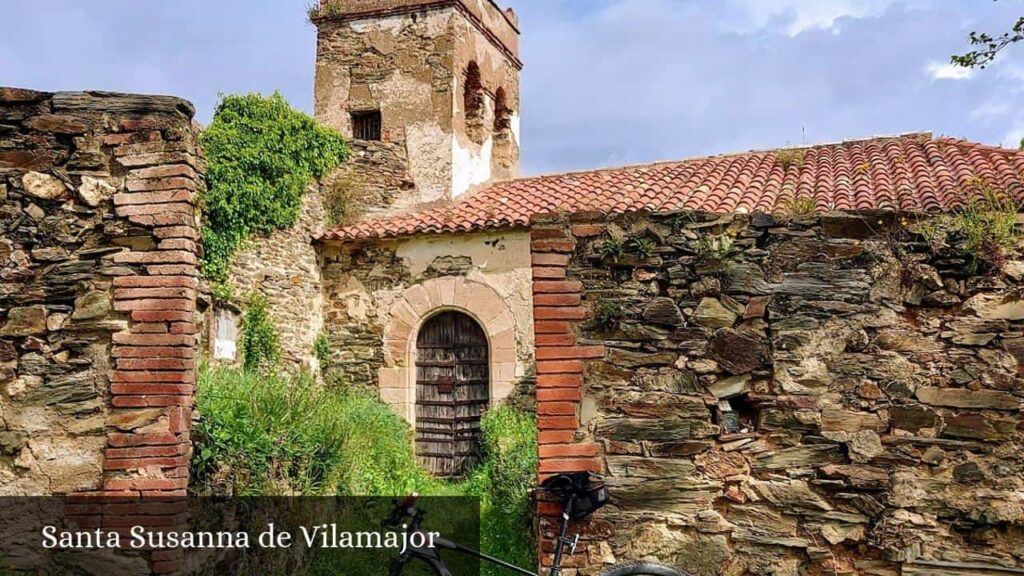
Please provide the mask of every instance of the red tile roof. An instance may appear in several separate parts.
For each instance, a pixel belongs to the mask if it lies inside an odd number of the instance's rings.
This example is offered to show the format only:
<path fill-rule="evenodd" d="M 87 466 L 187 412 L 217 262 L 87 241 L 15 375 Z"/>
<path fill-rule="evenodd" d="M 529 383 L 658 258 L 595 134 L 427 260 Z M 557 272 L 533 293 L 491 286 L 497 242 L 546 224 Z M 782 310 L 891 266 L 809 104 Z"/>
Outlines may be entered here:
<path fill-rule="evenodd" d="M 813 198 L 818 211 L 843 210 L 889 210 L 905 212 L 939 212 L 962 204 L 971 185 L 981 179 L 1010 194 L 1019 202 L 1024 202 L 1024 152 L 946 138 L 933 139 L 928 132 L 782 150 L 759 151 L 616 168 L 525 178 L 493 184 L 447 206 L 368 221 L 327 231 L 320 239 L 347 240 L 461 232 L 526 226 L 537 214 L 595 212 L 614 214 L 645 210 L 659 212 L 683 209 L 716 212 L 773 212 L 794 198 Z"/>

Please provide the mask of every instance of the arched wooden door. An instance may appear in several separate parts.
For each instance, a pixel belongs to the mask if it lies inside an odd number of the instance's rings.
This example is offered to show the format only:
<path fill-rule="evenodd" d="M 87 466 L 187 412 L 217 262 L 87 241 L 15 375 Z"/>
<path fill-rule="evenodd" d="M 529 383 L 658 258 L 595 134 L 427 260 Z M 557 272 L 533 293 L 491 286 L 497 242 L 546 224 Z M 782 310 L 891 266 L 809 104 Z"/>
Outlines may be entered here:
<path fill-rule="evenodd" d="M 446 311 L 431 318 L 422 326 L 417 337 L 416 372 L 416 452 L 421 464 L 435 475 L 442 477 L 461 477 L 478 462 L 480 454 L 480 418 L 489 401 L 489 377 L 488 344 L 484 331 L 474 319 L 462 312 Z"/>

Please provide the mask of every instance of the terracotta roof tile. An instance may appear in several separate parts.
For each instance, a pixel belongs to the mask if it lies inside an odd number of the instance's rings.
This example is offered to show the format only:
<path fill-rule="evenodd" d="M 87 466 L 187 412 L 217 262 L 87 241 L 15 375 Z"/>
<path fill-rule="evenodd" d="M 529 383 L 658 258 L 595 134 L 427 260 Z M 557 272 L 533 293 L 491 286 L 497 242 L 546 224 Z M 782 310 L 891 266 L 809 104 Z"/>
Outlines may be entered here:
<path fill-rule="evenodd" d="M 642 211 L 702 210 L 713 212 L 772 212 L 798 197 L 813 198 L 817 211 L 844 210 L 895 210 L 909 212 L 934 212 L 950 209 L 965 201 L 964 190 L 980 177 L 1024 202 L 1024 152 L 946 138 L 935 139 L 923 133 L 797 148 L 803 155 L 803 162 L 777 162 L 778 149 L 625 167 L 517 179 L 490 185 L 452 204 L 419 212 L 372 220 L 327 231 L 320 239 L 335 240 L 393 237 L 417 234 L 436 234 L 528 226 L 533 217 L 540 214 L 594 212 L 609 214 Z"/>

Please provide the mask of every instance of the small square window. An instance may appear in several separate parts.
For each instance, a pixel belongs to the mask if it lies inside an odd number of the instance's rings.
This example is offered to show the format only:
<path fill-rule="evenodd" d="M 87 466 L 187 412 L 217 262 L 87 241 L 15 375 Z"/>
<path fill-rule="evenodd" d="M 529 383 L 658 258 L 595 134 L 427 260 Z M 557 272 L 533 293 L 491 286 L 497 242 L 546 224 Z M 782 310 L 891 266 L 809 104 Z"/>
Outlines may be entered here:
<path fill-rule="evenodd" d="M 382 125 L 381 114 L 379 110 L 352 112 L 353 138 L 357 140 L 372 140 L 377 141 L 381 140 L 381 131 Z"/>

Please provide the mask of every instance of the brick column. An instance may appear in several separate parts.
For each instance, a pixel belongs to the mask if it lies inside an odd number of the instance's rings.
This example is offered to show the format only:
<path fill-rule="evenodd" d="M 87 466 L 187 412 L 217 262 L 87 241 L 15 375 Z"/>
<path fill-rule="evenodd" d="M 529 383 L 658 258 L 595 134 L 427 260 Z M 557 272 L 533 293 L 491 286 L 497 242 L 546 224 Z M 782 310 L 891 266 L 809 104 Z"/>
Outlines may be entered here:
<path fill-rule="evenodd" d="M 537 378 L 536 386 L 537 402 L 539 469 L 540 481 L 556 473 L 583 471 L 601 472 L 602 466 L 598 444 L 583 439 L 579 414 L 586 361 L 604 358 L 604 346 L 579 344 L 577 325 L 588 320 L 588 311 L 582 304 L 583 285 L 579 280 L 568 278 L 567 271 L 577 245 L 566 225 L 558 219 L 537 219 L 533 224 L 531 233 Z M 561 510 L 556 502 L 539 502 L 538 512 L 541 517 L 540 539 L 541 565 L 550 566 L 554 528 Z M 563 566 L 570 568 L 585 565 L 586 542 L 577 551 L 577 556 L 564 558 Z"/>

